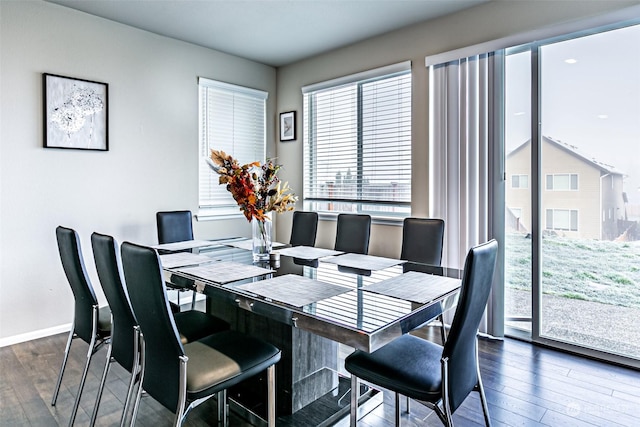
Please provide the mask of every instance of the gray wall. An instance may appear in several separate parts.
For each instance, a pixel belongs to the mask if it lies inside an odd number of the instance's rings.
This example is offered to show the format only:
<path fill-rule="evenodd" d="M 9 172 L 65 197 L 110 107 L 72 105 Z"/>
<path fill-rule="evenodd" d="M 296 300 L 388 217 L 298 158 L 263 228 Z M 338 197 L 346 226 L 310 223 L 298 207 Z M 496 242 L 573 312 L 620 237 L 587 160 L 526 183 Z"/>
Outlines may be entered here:
<path fill-rule="evenodd" d="M 547 26 L 561 24 L 598 15 L 637 4 L 638 1 L 524 1 L 494 1 L 442 18 L 419 24 L 278 69 L 277 108 L 278 112 L 296 110 L 300 119 L 302 112 L 302 86 L 386 65 L 408 60 L 412 61 L 413 82 L 412 103 L 412 171 L 414 178 L 412 188 L 412 215 L 425 217 L 429 211 L 428 200 L 428 75 L 424 57 L 506 37 Z M 298 139 L 294 142 L 278 143 L 278 160 L 286 166 L 282 174 L 283 179 L 288 181 L 294 190 L 302 189 L 302 121 L 298 120 Z M 400 253 L 401 237 L 401 228 L 395 226 L 373 225 L 369 253 L 383 256 L 398 257 Z M 332 247 L 335 237 L 335 223 L 330 221 L 320 221 L 317 246 Z M 290 214 L 279 217 L 277 239 L 287 239 L 290 227 Z"/>
<path fill-rule="evenodd" d="M 197 75 L 268 91 L 268 155 L 274 156 L 276 69 L 267 66 L 156 35 L 41 1 L 4 1 L 0 3 L 0 120 L 0 344 L 63 330 L 72 322 L 72 295 L 60 264 L 55 238 L 55 227 L 59 224 L 75 228 L 80 234 L 87 267 L 95 288 L 99 288 L 91 254 L 90 234 L 95 231 L 112 234 L 119 240 L 156 244 L 155 211 L 169 209 L 197 209 L 198 141 L 198 104 Z M 42 149 L 42 76 L 44 72 L 109 83 L 109 152 Z M 195 238 L 213 238 L 232 234 L 249 236 L 250 228 L 245 219 L 235 221 L 194 222 Z"/>

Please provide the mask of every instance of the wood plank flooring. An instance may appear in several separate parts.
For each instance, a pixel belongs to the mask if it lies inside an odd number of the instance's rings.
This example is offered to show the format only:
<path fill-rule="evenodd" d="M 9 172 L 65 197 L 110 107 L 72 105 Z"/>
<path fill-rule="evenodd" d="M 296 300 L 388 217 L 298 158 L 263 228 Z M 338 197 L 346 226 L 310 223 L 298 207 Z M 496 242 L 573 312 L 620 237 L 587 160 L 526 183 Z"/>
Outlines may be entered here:
<path fill-rule="evenodd" d="M 640 372 L 537 347 L 507 338 L 505 341 L 480 340 L 481 368 L 493 426 L 640 426 Z M 66 334 L 61 334 L 0 349 L 0 426 L 62 426 L 67 425 L 88 345 L 75 339 L 56 407 L 51 407 L 50 402 L 66 341 Z M 128 373 L 114 363 L 110 373 L 100 407 L 98 426 L 118 425 L 126 393 Z M 75 425 L 87 426 L 94 405 L 96 393 L 106 354 L 104 347 L 94 355 Z M 174 415 L 148 396 L 143 398 L 136 425 L 157 427 L 171 425 Z M 388 427 L 394 424 L 393 394 L 384 391 L 384 403 L 360 419 L 359 427 Z M 456 426 L 484 426 L 478 395 L 474 392 L 454 415 Z M 402 426 L 442 426 L 437 416 L 416 401 L 411 403 L 411 412 L 402 414 Z M 191 411 L 184 425 L 191 426 L 216 425 L 216 408 L 212 400 Z M 231 414 L 230 426 L 249 426 L 246 422 Z M 342 419 L 336 425 L 342 427 L 348 426 L 348 419 Z M 403 397 L 401 401 L 404 409 L 405 401 Z"/>

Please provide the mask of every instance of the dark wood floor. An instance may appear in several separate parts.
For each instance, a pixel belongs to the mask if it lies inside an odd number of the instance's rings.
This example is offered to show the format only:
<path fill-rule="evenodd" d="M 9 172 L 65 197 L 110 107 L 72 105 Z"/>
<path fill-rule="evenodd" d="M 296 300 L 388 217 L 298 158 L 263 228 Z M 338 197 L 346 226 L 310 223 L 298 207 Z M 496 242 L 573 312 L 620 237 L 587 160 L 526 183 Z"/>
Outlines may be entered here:
<path fill-rule="evenodd" d="M 640 417 L 640 373 L 635 371 L 536 347 L 526 343 L 508 339 L 504 341 L 480 341 L 481 368 L 492 420 L 495 426 L 638 426 Z M 54 426 L 67 425 L 87 346 L 77 339 L 72 346 L 72 352 L 56 407 L 51 407 L 50 402 L 66 339 L 63 334 L 6 347 L 0 349 L 0 426 Z M 98 424 L 104 426 L 117 425 L 126 392 L 128 377 L 126 372 L 114 363 L 100 407 Z M 105 349 L 101 349 L 94 358 L 75 425 L 87 425 L 93 407 L 100 375 L 104 365 Z M 149 397 L 144 397 L 136 425 L 158 427 L 172 424 L 173 415 Z M 385 391 L 384 403 L 365 416 L 358 425 L 365 427 L 393 426 L 394 417 L 393 396 Z M 474 392 L 454 415 L 456 426 L 470 426 L 483 425 L 482 414 L 478 398 Z M 420 404 L 412 402 L 410 414 L 403 413 L 402 426 L 441 426 L 437 416 Z M 190 413 L 186 425 L 191 426 L 215 425 L 215 403 L 207 402 Z M 249 424 L 232 415 L 230 422 L 231 426 L 244 426 Z M 347 426 L 349 420 L 343 419 L 336 425 Z M 301 426 L 310 425 L 302 421 Z"/>

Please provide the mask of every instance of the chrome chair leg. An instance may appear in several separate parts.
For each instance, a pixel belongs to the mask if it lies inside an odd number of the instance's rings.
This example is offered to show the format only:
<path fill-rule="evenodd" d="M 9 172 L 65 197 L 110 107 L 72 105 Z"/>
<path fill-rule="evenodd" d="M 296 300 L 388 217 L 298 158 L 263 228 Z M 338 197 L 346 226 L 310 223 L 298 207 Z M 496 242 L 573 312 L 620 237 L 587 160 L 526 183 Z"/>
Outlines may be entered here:
<path fill-rule="evenodd" d="M 358 397 L 359 391 L 358 378 L 352 374 L 351 377 L 351 391 L 350 414 L 350 427 L 356 427 L 357 421 Z"/>
<path fill-rule="evenodd" d="M 196 301 L 196 289 L 192 290 L 192 297 L 191 310 L 193 310 L 195 309 Z"/>
<path fill-rule="evenodd" d="M 443 347 L 446 342 L 447 337 L 446 336 L 446 332 L 444 320 L 444 315 L 441 313 L 438 317 L 439 322 L 440 320 L 441 326 L 441 332 L 442 346 L 443 344 Z"/>
<path fill-rule="evenodd" d="M 141 389 L 140 366 L 140 337 L 138 328 L 134 328 L 134 340 L 133 344 L 134 348 L 134 357 L 133 366 L 131 372 L 131 378 L 130 380 L 125 403 L 121 418 L 120 427 L 125 427 L 126 418 L 131 406 L 135 386 L 138 381 L 140 382 L 140 387 Z"/>
<path fill-rule="evenodd" d="M 275 365 L 271 365 L 267 370 L 268 394 L 268 427 L 276 427 L 276 392 L 275 369 Z"/>
<path fill-rule="evenodd" d="M 227 400 L 226 389 L 218 392 L 217 395 L 217 412 L 218 426 L 226 427 L 228 424 Z"/>
<path fill-rule="evenodd" d="M 486 427 L 491 427 L 491 423 L 489 415 L 488 406 L 485 394 L 483 385 L 481 380 L 479 376 L 478 379 L 478 386 L 477 384 L 478 391 L 480 395 L 480 399 L 483 411 L 484 418 Z"/>
<path fill-rule="evenodd" d="M 481 377 L 480 369 L 478 361 L 479 360 L 478 355 L 478 342 L 476 337 L 476 369 L 478 381 L 476 387 L 476 388 L 479 393 L 486 427 L 491 427 L 491 423 L 489 415 L 488 406 L 484 389 Z"/>
<path fill-rule="evenodd" d="M 95 334 L 94 334 L 90 343 L 89 348 L 87 352 L 86 362 L 78 389 L 71 415 L 69 422 L 69 427 L 73 426 L 79 405 L 89 368 L 90 363 L 92 356 L 95 351 L 96 347 L 96 338 Z"/>
<path fill-rule="evenodd" d="M 51 403 L 52 407 L 56 405 L 56 403 L 64 372 L 68 358 L 71 345 L 73 338 L 74 338 L 75 322 L 74 322 L 71 327 L 67 342 L 63 359 L 55 388 Z"/>
<path fill-rule="evenodd" d="M 452 413 L 449 402 L 449 391 L 448 386 L 449 382 L 448 377 L 448 358 L 443 358 L 441 361 L 442 383 L 442 404 L 443 408 L 441 418 L 446 427 L 453 427 Z"/>
<path fill-rule="evenodd" d="M 410 399 L 407 395 L 406 400 L 406 413 L 410 413 Z"/>
<path fill-rule="evenodd" d="M 185 354 L 179 357 L 179 390 L 175 421 L 174 426 L 176 427 L 181 426 L 188 412 L 192 408 L 191 404 L 187 405 L 187 370 L 188 358 Z"/>
<path fill-rule="evenodd" d="M 104 369 L 100 384 L 97 393 L 96 403 L 95 403 L 90 422 L 89 426 L 93 427 L 97 418 L 97 414 L 98 412 L 102 394 L 105 386 L 106 380 L 111 364 L 113 361 L 111 357 L 112 349 L 111 342 L 108 346 L 106 360 Z"/>
<path fill-rule="evenodd" d="M 140 358 L 140 362 L 139 385 L 138 390 L 136 396 L 133 412 L 130 422 L 130 426 L 133 427 L 136 419 L 143 390 L 145 359 L 145 348 L 144 337 L 140 330 L 139 326 L 136 326 L 137 335 L 139 338 Z M 131 381 L 134 381 L 133 377 Z"/>

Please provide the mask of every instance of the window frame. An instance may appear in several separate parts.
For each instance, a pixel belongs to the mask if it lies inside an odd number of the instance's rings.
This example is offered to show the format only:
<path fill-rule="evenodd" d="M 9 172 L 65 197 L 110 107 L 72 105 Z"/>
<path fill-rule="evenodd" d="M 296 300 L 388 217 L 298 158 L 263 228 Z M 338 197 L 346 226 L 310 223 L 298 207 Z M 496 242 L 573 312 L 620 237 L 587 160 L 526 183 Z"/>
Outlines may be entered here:
<path fill-rule="evenodd" d="M 545 174 L 545 191 L 579 191 L 579 174 L 575 173 L 556 173 L 552 174 Z M 569 188 L 557 188 L 556 178 L 560 178 L 561 177 L 569 177 Z M 574 176 L 575 178 L 575 189 L 574 186 Z M 549 180 L 551 177 L 551 183 Z"/>
<path fill-rule="evenodd" d="M 549 208 L 545 208 L 545 229 L 548 230 L 558 231 L 579 232 L 579 209 L 567 209 Z M 558 227 L 554 224 L 558 221 L 556 221 L 556 213 L 569 213 L 569 228 Z M 549 214 L 551 214 L 551 225 L 549 225 Z M 575 229 L 574 226 L 574 215 L 575 217 Z"/>
<path fill-rule="evenodd" d="M 257 161 L 265 162 L 267 145 L 267 101 L 269 93 L 265 91 L 205 78 L 198 77 L 198 115 L 199 123 L 198 146 L 198 212 L 196 216 L 196 220 L 207 220 L 245 218 L 231 194 L 222 187 L 214 185 L 211 179 L 217 183 L 218 176 L 211 171 L 205 160 L 208 156 L 211 148 L 224 151 L 238 160 L 241 164 Z M 233 110 L 232 124 L 226 119 L 218 117 L 212 117 L 221 121 L 220 125 L 231 129 L 232 138 L 221 138 L 223 142 L 216 142 L 215 147 L 211 146 L 210 123 L 208 115 L 211 107 L 211 103 L 203 91 L 213 90 L 212 97 L 217 92 L 223 97 L 230 97 L 231 102 L 223 108 Z M 245 111 L 240 104 L 243 102 L 252 103 L 258 113 Z M 249 130 L 253 131 L 253 140 L 247 141 L 245 132 Z M 249 158 L 243 158 L 250 156 L 241 153 L 254 152 Z M 248 127 L 244 125 L 249 122 L 254 125 Z M 203 191 L 211 192 L 203 197 Z M 221 194 L 228 193 L 228 199 Z M 208 198 L 210 202 L 202 202 Z M 247 112 L 242 116 L 238 115 Z"/>
<path fill-rule="evenodd" d="M 527 174 L 512 174 L 511 177 L 511 188 L 514 189 L 518 189 L 525 190 L 529 189 L 529 175 Z M 524 186 L 520 185 L 522 180 L 522 176 L 526 178 L 526 186 Z M 514 178 L 518 178 L 518 184 L 516 187 L 514 184 Z"/>
<path fill-rule="evenodd" d="M 412 113 L 412 82 L 411 61 L 391 65 L 302 87 L 304 127 L 303 131 L 304 155 L 303 175 L 304 189 L 302 200 L 304 209 L 318 211 L 323 218 L 334 218 L 340 213 L 362 213 L 371 215 L 374 220 L 395 222 L 411 215 L 411 189 L 412 183 L 410 178 L 404 190 L 409 195 L 406 201 L 381 200 L 364 198 L 364 187 L 366 179 L 367 150 L 365 131 L 363 129 L 363 112 L 367 109 L 363 107 L 363 86 L 401 76 L 409 76 L 409 93 L 408 98 L 409 106 L 402 123 L 408 130 L 408 136 L 400 139 L 408 154 L 408 165 L 410 177 L 412 149 L 411 117 Z M 350 114 L 346 117 L 356 116 L 356 166 L 352 172 L 356 185 L 356 197 L 321 197 L 318 193 L 319 179 L 314 177 L 318 161 L 316 157 L 318 142 L 316 135 L 317 103 L 314 97 L 328 91 L 336 91 L 355 85 L 355 96 L 350 93 L 349 97 L 356 100 L 355 114 Z M 330 207 L 327 209 L 317 206 L 323 203 L 330 205 L 350 205 L 351 210 Z M 384 207 L 390 206 L 399 209 L 399 213 L 384 211 Z M 373 157 L 372 164 L 379 166 L 381 154 Z M 375 206 L 375 209 L 367 209 L 367 206 Z"/>

